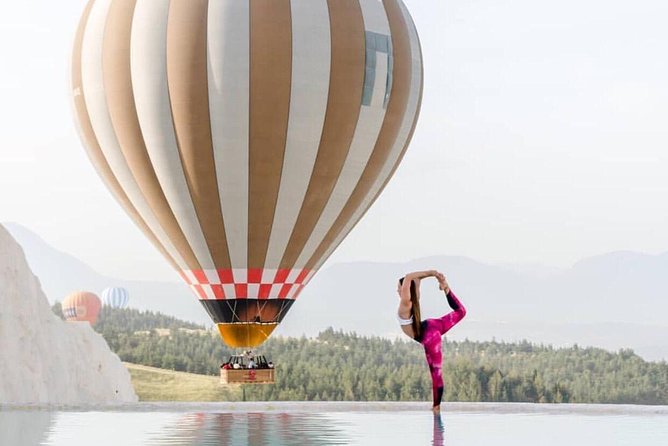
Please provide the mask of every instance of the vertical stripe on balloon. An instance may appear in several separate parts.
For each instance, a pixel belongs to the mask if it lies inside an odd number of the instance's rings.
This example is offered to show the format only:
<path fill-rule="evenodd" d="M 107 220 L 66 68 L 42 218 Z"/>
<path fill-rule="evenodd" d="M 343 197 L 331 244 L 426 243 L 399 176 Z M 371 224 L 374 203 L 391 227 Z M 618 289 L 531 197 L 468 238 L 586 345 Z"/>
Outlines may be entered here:
<path fill-rule="evenodd" d="M 182 162 L 194 207 L 211 256 L 216 267 L 230 269 L 231 265 L 216 176 L 210 120 L 207 66 L 207 22 L 208 0 L 191 0 L 189 1 L 172 1 L 170 5 L 167 32 L 167 73 L 174 125 Z"/>
<path fill-rule="evenodd" d="M 287 133 L 290 102 L 292 59 L 291 13 L 289 0 L 250 0 L 250 123 L 249 146 L 249 211 L 248 268 L 262 268 L 264 264 L 279 191 Z"/>
<path fill-rule="evenodd" d="M 285 154 L 281 176 L 280 185 L 266 259 L 264 260 L 265 267 L 278 268 L 284 253 L 306 194 L 318 151 L 326 112 L 329 86 L 331 51 L 328 8 L 326 0 L 291 0 L 292 24 L 292 73 L 289 118 Z"/>
<path fill-rule="evenodd" d="M 207 29 L 208 37 L 208 80 L 211 127 L 217 180 L 220 197 L 232 268 L 247 268 L 247 262 L 249 191 L 248 192 L 249 170 L 248 140 L 249 136 L 249 71 L 250 9 L 248 1 L 214 1 L 209 4 Z"/>

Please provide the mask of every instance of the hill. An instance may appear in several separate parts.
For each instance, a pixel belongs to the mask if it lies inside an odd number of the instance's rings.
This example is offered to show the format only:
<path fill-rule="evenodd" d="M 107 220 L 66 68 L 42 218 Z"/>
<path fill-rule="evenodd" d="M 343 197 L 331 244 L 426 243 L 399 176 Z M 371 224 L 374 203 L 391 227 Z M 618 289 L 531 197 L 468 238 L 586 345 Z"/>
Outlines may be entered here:
<path fill-rule="evenodd" d="M 446 380 L 445 401 L 547 402 L 642 404 L 668 404 L 668 362 L 647 362 L 630 350 L 608 352 L 600 349 L 575 346 L 560 348 L 523 342 L 518 343 L 455 341 L 445 340 L 443 372 Z M 273 337 L 262 346 L 261 352 L 276 364 L 277 384 L 247 388 L 248 400 L 275 401 L 427 401 L 431 395 L 431 384 L 422 348 L 412 341 L 386 339 L 336 331 L 330 328 L 313 338 Z M 104 309 L 98 324 L 111 348 L 126 362 L 177 371 L 208 375 L 217 380 L 220 363 L 233 351 L 223 345 L 215 332 L 188 328 L 188 323 L 175 321 L 170 329 L 154 329 L 138 331 L 123 328 L 126 310 Z M 183 400 L 176 390 L 160 390 L 161 376 L 145 377 L 147 393 Z M 143 327 L 148 327 L 161 316 L 148 313 Z M 217 393 L 206 396 L 206 400 L 217 400 L 222 396 Z M 132 317 L 132 328 L 136 328 L 137 316 Z M 170 375 L 166 384 L 168 388 L 174 375 Z"/>
<path fill-rule="evenodd" d="M 124 363 L 130 373 L 134 388 L 141 401 L 177 401 L 200 402 L 223 401 L 241 401 L 241 392 L 239 388 L 225 387 L 221 386 L 218 377 L 181 372 L 128 363 Z"/>

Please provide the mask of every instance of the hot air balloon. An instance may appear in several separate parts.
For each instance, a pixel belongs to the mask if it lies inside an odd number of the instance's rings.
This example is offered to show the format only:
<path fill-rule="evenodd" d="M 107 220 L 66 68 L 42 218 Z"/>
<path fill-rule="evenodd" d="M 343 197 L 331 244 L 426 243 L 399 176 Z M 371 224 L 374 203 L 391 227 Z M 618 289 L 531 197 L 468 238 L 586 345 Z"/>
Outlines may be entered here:
<path fill-rule="evenodd" d="M 263 343 L 285 316 L 311 278 L 377 198 L 402 159 L 416 125 L 422 94 L 422 57 L 416 28 L 402 0 L 91 0 L 86 7 L 77 32 L 72 59 L 72 92 L 81 139 L 95 168 L 122 207 L 184 279 L 218 327 L 224 342 L 233 347 L 253 347 Z"/>
<path fill-rule="evenodd" d="M 110 287 L 103 290 L 101 294 L 103 304 L 109 306 L 113 308 L 126 308 L 128 304 L 129 300 L 129 293 L 127 289 L 119 287 Z"/>
<path fill-rule="evenodd" d="M 85 291 L 78 291 L 69 295 L 63 300 L 62 307 L 62 311 L 67 321 L 88 321 L 92 326 L 96 322 L 101 306 L 101 302 L 97 295 L 93 293 Z"/>

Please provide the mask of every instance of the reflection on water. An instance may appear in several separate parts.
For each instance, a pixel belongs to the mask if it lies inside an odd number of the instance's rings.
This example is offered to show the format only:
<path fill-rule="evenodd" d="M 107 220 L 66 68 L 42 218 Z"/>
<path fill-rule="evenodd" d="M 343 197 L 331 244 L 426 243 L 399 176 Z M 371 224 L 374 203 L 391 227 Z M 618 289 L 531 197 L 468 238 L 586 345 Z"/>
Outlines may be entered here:
<path fill-rule="evenodd" d="M 364 404 L 338 407 L 327 411 L 328 405 L 301 403 L 294 407 L 287 405 L 278 407 L 240 406 L 223 409 L 196 405 L 185 407 L 167 404 L 131 407 L 118 411 L 79 411 L 52 412 L 36 410 L 11 410 L 0 408 L 0 446 L 52 446 L 105 445 L 142 446 L 248 445 L 396 445 L 413 444 L 485 446 L 535 446 L 590 446 L 595 443 L 610 446 L 668 446 L 668 409 L 639 409 L 632 408 L 588 410 L 586 405 L 575 407 L 526 405 L 520 406 L 472 406 L 466 411 L 445 411 L 440 415 L 433 415 L 426 406 L 424 410 L 379 410 L 365 412 Z M 476 407 L 485 409 L 476 413 Z"/>
<path fill-rule="evenodd" d="M 45 411 L 21 411 L 5 412 L 0 410 L 0 445 L 39 445 L 46 439 L 51 422 L 52 414 Z"/>
<path fill-rule="evenodd" d="M 147 444 L 156 446 L 167 445 L 190 446 L 247 445 L 305 445 L 310 444 L 325 445 L 348 444 L 345 432 L 341 430 L 326 417 L 321 415 L 282 413 L 194 413 L 182 417 L 173 425 L 168 427 L 162 432 L 148 439 Z"/>
<path fill-rule="evenodd" d="M 434 414 L 433 421 L 433 427 L 432 446 L 444 446 L 444 427 L 441 414 Z"/>

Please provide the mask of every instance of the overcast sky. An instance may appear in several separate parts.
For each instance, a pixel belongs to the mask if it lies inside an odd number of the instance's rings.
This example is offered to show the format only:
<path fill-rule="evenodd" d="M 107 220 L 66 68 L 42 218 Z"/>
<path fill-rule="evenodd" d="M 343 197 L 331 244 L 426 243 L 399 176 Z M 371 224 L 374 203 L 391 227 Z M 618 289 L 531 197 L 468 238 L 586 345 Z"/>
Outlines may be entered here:
<path fill-rule="evenodd" d="M 464 255 L 489 263 L 536 263 L 566 267 L 584 257 L 619 250 L 658 253 L 668 251 L 668 39 L 668 2 L 657 0 L 603 0 L 543 2 L 532 0 L 406 0 L 420 32 L 424 52 L 425 86 L 421 116 L 413 142 L 400 169 L 372 209 L 329 261 L 363 260 L 402 261 L 429 255 Z M 74 32 L 85 1 L 24 0 L 0 3 L 0 221 L 13 221 L 33 229 L 55 247 L 75 255 L 103 273 L 125 278 L 176 278 L 172 271 L 115 202 L 93 170 L 75 132 L 69 98 L 69 56 Z"/>

